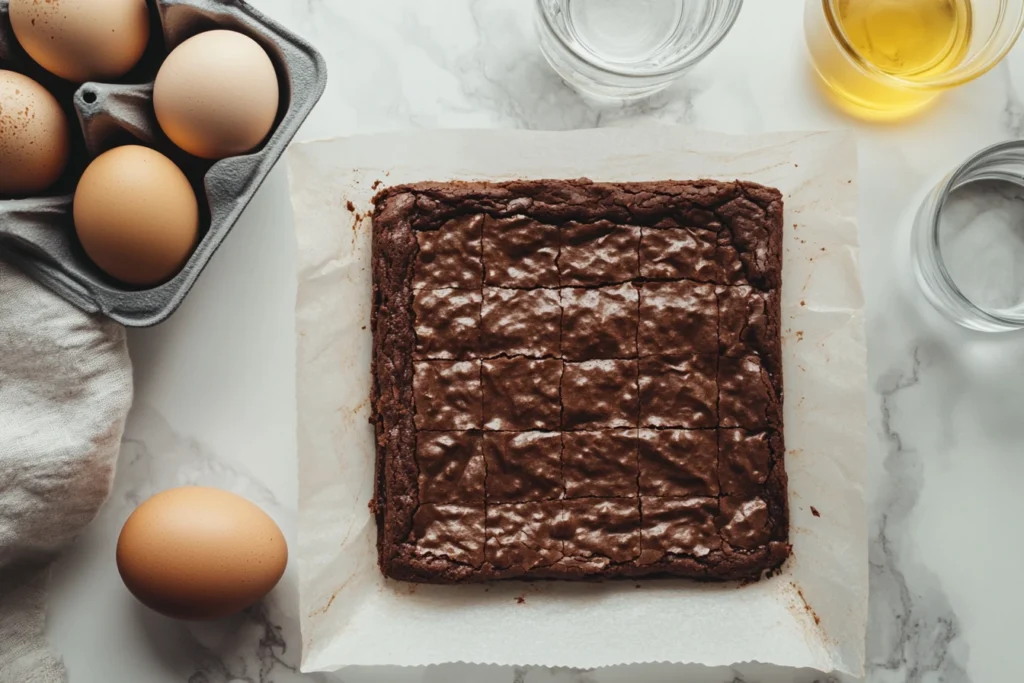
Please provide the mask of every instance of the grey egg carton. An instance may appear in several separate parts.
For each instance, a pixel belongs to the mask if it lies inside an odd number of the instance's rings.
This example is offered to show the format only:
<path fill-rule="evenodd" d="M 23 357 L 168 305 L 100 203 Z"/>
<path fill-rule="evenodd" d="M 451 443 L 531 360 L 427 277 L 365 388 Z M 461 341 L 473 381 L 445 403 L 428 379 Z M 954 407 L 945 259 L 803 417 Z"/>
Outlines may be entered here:
<path fill-rule="evenodd" d="M 151 44 L 139 65 L 116 83 L 71 84 L 45 72 L 26 55 L 17 42 L 10 25 L 7 0 L 0 0 L 0 68 L 20 72 L 40 82 L 63 104 L 73 129 L 77 120 L 81 135 L 74 135 L 72 158 L 65 176 L 43 197 L 0 200 L 0 258 L 13 262 L 56 293 L 86 311 L 101 313 L 128 326 L 143 327 L 161 323 L 177 309 L 324 91 L 327 76 L 324 58 L 311 46 L 240 0 L 149 0 L 153 27 Z M 121 144 L 141 144 L 159 150 L 177 164 L 189 178 L 200 200 L 202 223 L 198 246 L 181 272 L 165 284 L 146 289 L 131 288 L 108 277 L 89 260 L 76 237 L 72 215 L 74 187 L 89 160 Z M 169 51 L 193 35 L 216 28 L 239 31 L 252 37 L 265 49 L 275 65 L 281 89 L 280 107 L 274 130 L 266 142 L 253 153 L 212 162 L 192 157 L 172 144 L 158 127 L 152 105 L 153 80 L 163 59 Z"/>

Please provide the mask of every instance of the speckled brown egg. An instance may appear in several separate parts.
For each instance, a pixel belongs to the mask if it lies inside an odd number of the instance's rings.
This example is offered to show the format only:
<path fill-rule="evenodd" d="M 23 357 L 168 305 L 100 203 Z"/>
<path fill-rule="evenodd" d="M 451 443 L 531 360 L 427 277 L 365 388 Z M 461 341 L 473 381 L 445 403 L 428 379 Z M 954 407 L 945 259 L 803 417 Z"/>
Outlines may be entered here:
<path fill-rule="evenodd" d="M 12 71 L 0 70 L 0 196 L 23 196 L 44 191 L 56 182 L 67 166 L 70 150 L 70 141 L 67 117 L 57 100 L 43 87 L 30 78 Z"/>
<path fill-rule="evenodd" d="M 118 569 L 128 590 L 145 605 L 166 616 L 189 620 L 210 620 L 232 615 L 255 603 L 272 590 L 283 574 L 287 563 L 287 546 L 280 528 L 263 510 L 247 500 L 230 492 L 204 487 L 182 487 L 161 492 L 141 504 L 126 521 L 118 540 L 116 555 Z"/>
<path fill-rule="evenodd" d="M 150 37 L 150 17 L 146 0 L 9 0 L 9 15 L 12 28 L 18 41 L 28 54 L 46 70 L 64 79 L 78 83 L 95 80 L 108 81 L 121 77 L 141 60 Z"/>

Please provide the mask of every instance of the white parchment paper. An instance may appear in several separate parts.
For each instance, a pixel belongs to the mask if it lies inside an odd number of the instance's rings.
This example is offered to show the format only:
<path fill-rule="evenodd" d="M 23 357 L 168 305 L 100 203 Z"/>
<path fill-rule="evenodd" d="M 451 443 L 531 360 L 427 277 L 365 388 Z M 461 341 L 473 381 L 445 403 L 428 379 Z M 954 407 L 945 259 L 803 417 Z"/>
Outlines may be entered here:
<path fill-rule="evenodd" d="M 866 373 L 856 219 L 856 148 L 851 134 L 836 132 L 727 136 L 671 127 L 558 131 L 430 131 L 342 139 L 293 145 L 288 157 L 299 252 L 296 322 L 300 521 L 298 551 L 304 671 L 333 670 L 353 665 L 424 665 L 460 661 L 501 664 L 591 667 L 651 661 L 693 662 L 716 666 L 752 660 L 862 675 L 868 586 L 867 534 L 864 495 Z M 370 212 L 375 191 L 384 185 L 426 180 L 577 177 L 608 181 L 709 178 L 753 180 L 782 190 L 785 200 L 783 323 L 786 463 L 790 485 L 792 558 L 778 575 L 751 585 L 703 585 L 678 580 L 616 581 L 596 584 L 500 582 L 489 585 L 440 587 L 385 581 L 376 565 L 376 528 L 367 506 L 373 492 L 374 444 L 369 418 L 371 335 Z"/>

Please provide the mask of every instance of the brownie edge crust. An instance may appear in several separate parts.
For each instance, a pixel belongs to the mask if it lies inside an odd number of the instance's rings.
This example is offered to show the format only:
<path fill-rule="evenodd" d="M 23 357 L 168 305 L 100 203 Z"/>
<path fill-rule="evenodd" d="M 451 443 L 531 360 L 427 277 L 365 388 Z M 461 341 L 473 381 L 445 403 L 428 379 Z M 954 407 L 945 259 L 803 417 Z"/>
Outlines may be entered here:
<path fill-rule="evenodd" d="M 672 576 L 703 580 L 757 579 L 783 563 L 790 553 L 782 410 L 783 391 L 780 325 L 782 198 L 778 190 L 751 183 L 708 180 L 604 183 L 583 180 L 423 183 L 386 188 L 376 196 L 373 218 L 372 415 L 376 436 L 376 491 L 370 506 L 377 519 L 379 568 L 389 578 L 422 583 L 458 583 L 510 578 L 583 579 Z"/>

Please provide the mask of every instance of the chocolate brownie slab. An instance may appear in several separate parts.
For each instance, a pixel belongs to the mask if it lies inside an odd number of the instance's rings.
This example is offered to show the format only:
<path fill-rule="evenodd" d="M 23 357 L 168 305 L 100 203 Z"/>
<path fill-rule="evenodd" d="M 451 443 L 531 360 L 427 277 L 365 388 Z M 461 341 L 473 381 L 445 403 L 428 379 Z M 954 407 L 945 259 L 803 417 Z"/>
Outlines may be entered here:
<path fill-rule="evenodd" d="M 377 441 L 376 513 L 380 569 L 390 578 L 427 583 L 454 583 L 509 578 L 591 579 L 672 575 L 702 580 L 757 579 L 790 555 L 783 436 L 780 318 L 782 201 L 779 191 L 748 182 L 688 181 L 596 183 L 585 180 L 541 181 L 424 183 L 389 188 L 378 194 L 373 219 L 373 417 Z"/>

